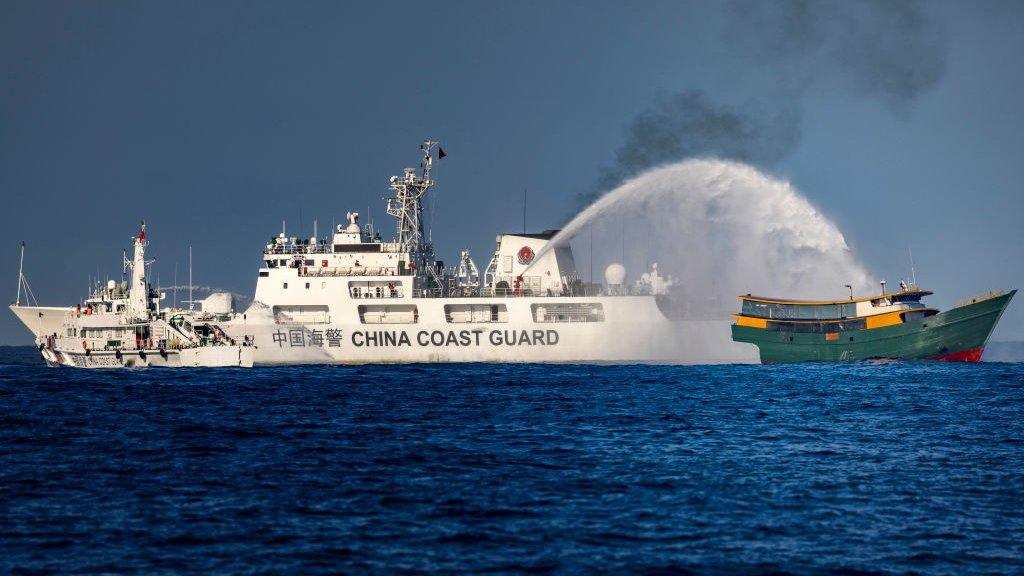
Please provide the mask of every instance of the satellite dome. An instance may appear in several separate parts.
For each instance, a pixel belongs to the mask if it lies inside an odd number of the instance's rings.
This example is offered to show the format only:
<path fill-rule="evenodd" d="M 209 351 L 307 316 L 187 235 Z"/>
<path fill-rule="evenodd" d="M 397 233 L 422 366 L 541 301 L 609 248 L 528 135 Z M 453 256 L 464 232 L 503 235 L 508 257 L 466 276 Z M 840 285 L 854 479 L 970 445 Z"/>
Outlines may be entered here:
<path fill-rule="evenodd" d="M 605 270 L 605 280 L 608 285 L 621 285 L 624 283 L 626 275 L 626 271 L 623 265 L 619 263 L 611 263 Z"/>

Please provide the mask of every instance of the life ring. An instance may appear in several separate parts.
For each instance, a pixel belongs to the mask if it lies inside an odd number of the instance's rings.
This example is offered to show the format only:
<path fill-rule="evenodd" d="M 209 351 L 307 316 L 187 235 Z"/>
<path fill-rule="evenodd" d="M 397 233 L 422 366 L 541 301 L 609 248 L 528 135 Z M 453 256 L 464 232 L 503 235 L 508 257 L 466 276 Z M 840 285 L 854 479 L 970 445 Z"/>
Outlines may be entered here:
<path fill-rule="evenodd" d="M 82 343 L 83 349 L 88 349 L 87 341 L 85 340 L 83 340 Z"/>

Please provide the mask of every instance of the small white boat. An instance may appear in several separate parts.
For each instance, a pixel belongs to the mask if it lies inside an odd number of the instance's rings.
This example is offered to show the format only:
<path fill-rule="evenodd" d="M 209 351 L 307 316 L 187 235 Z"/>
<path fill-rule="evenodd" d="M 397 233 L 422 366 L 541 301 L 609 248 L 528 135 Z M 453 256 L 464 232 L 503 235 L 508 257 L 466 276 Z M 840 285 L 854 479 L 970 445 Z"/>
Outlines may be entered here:
<path fill-rule="evenodd" d="M 130 281 L 118 282 L 111 280 L 104 285 L 96 287 L 82 303 L 71 307 L 46 307 L 21 305 L 22 287 L 31 296 L 23 271 L 19 269 L 19 288 L 17 300 L 10 308 L 33 334 L 42 357 L 50 365 L 83 368 L 112 368 L 157 366 L 174 367 L 252 367 L 255 349 L 248 340 L 238 342 L 226 334 L 217 323 L 231 320 L 230 298 L 208 298 L 212 306 L 198 310 L 159 307 L 162 296 L 147 282 L 145 271 L 146 230 L 144 222 L 139 233 L 134 239 L 133 260 L 124 259 L 125 270 L 131 269 Z"/>

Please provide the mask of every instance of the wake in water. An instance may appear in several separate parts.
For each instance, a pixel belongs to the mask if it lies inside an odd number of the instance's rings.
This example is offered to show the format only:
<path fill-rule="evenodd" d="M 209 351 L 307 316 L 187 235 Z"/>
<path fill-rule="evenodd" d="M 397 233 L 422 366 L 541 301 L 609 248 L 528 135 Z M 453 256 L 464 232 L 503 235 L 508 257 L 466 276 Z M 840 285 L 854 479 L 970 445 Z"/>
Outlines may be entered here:
<path fill-rule="evenodd" d="M 791 297 L 831 299 L 848 297 L 847 283 L 860 295 L 871 289 L 868 274 L 854 258 L 840 230 L 816 209 L 790 183 L 773 178 L 744 163 L 711 159 L 694 159 L 657 168 L 633 178 L 600 198 L 577 216 L 551 241 L 550 247 L 575 242 L 578 267 L 586 278 L 588 265 L 598 279 L 607 263 L 622 261 L 634 279 L 652 263 L 657 261 L 661 272 L 674 275 L 685 304 L 730 312 L 735 306 L 734 296 L 747 293 Z"/>

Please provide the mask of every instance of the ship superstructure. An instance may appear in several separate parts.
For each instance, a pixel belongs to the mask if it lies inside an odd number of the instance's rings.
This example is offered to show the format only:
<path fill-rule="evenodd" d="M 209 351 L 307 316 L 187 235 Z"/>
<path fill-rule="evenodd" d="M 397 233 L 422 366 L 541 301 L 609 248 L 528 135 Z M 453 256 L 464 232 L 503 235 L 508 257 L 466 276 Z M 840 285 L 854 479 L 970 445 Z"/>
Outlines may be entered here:
<path fill-rule="evenodd" d="M 633 285 L 625 286 L 625 273 L 610 269 L 604 285 L 584 282 L 578 274 L 570 245 L 547 246 L 558 231 L 497 235 L 495 248 L 482 275 L 467 249 L 461 252 L 456 265 L 448 266 L 436 258 L 423 217 L 423 199 L 436 184 L 430 175 L 435 157 L 443 154 L 435 141 L 427 140 L 422 144 L 420 170 L 409 168 L 389 180 L 386 212 L 396 220 L 395 234 L 388 242 L 370 225 L 360 225 L 358 212 L 346 213 L 347 224 L 336 225 L 329 237 L 298 238 L 279 233 L 264 246 L 252 307 L 223 327 L 235 339 L 248 338 L 256 344 L 256 363 L 476 361 L 556 361 L 560 362 L 633 361 L 707 362 L 753 360 L 752 350 L 728 341 L 728 322 L 681 322 L 669 320 L 663 294 L 672 281 L 652 269 Z"/>

